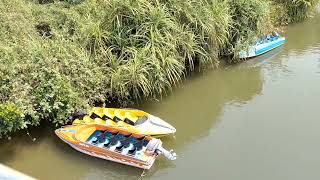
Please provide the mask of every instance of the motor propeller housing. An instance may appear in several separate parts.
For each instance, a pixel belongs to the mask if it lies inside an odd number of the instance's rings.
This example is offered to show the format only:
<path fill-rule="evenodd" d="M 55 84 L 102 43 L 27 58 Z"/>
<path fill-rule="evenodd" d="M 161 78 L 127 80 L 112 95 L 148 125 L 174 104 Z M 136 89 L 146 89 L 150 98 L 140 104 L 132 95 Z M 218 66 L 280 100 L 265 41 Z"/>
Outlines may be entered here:
<path fill-rule="evenodd" d="M 154 153 L 161 154 L 167 158 L 167 159 L 172 160 L 176 160 L 177 156 L 175 152 L 172 150 L 169 151 L 163 148 L 162 145 L 162 141 L 159 139 L 153 139 L 150 141 L 149 142 L 147 146 L 147 150 L 150 152 Z"/>

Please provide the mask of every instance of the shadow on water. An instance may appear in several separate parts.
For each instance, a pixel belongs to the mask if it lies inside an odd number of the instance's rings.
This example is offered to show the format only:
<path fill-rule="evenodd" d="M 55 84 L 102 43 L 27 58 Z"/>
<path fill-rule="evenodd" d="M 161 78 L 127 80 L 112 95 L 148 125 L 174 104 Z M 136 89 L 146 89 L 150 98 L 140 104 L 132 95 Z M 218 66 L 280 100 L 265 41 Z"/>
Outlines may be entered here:
<path fill-rule="evenodd" d="M 0 149 L 0 154 L 1 154 L 0 158 L 0 162 L 3 163 L 7 163 L 5 162 L 10 161 L 15 158 L 15 154 L 20 152 L 19 151 L 19 150 L 27 148 L 32 148 L 38 145 L 43 141 L 48 141 L 48 138 L 52 138 L 54 133 L 50 133 L 51 128 L 47 125 L 42 125 L 44 126 L 32 127 L 31 127 L 26 130 L 22 130 L 18 132 L 11 134 L 11 136 L 7 139 L 0 139 L 1 148 Z M 41 136 L 45 134 L 47 136 Z"/>
<path fill-rule="evenodd" d="M 172 124 L 177 128 L 177 132 L 174 138 L 165 139 L 165 145 L 172 145 L 178 152 L 183 150 L 185 146 L 206 136 L 218 120 L 220 115 L 225 104 L 232 103 L 238 104 L 240 107 L 262 91 L 262 86 L 263 84 L 259 67 L 248 68 L 234 67 L 226 69 L 222 69 L 195 75 L 182 84 L 179 88 L 175 89 L 173 93 L 158 103 L 147 103 L 143 104 L 139 107 L 166 120 Z"/>

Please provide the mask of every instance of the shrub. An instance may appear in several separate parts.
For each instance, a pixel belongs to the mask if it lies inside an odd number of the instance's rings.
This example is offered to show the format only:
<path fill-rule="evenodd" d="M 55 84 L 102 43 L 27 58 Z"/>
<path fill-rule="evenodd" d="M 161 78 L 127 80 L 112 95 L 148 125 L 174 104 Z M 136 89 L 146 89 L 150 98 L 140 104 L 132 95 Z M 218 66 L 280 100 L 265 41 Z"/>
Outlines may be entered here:
<path fill-rule="evenodd" d="M 0 137 L 10 132 L 13 132 L 19 129 L 25 128 L 27 126 L 28 122 L 23 120 L 23 115 L 16 106 L 12 103 L 8 102 L 9 103 L 0 104 Z"/>

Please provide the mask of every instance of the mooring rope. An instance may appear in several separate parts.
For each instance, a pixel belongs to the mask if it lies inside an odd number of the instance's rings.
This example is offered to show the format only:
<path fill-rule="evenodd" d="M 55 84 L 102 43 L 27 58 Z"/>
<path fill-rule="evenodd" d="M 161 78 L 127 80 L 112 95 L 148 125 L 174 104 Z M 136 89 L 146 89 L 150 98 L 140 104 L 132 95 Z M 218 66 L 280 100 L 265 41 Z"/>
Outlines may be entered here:
<path fill-rule="evenodd" d="M 146 175 L 145 171 L 146 173 L 146 169 L 143 169 L 143 171 L 140 176 L 139 180 Z"/>
<path fill-rule="evenodd" d="M 27 134 L 29 137 L 33 142 L 36 141 L 36 138 L 31 137 L 31 136 L 28 131 L 29 130 L 25 130 L 27 131 Z"/>

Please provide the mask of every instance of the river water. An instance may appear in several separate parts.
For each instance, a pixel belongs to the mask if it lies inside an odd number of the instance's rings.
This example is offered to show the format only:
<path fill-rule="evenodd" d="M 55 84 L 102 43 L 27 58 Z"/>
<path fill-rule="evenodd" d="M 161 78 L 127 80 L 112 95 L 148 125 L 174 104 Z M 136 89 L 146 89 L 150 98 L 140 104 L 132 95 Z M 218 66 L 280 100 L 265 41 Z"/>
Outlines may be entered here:
<path fill-rule="evenodd" d="M 61 179 L 140 179 L 197 179 L 238 180 L 284 180 L 319 179 L 320 155 L 320 53 L 320 15 L 308 21 L 289 26 L 284 34 L 288 41 L 284 46 L 264 55 L 241 64 L 222 68 L 191 76 L 171 93 L 160 101 L 142 104 L 139 108 L 165 119 L 177 128 L 176 136 L 163 139 L 165 147 L 173 148 L 179 156 L 176 161 L 170 162 L 162 158 L 158 158 L 151 170 L 147 171 L 144 177 L 140 177 L 142 170 L 88 156 L 74 150 L 57 138 L 53 133 L 54 127 L 44 125 L 29 130 L 30 137 L 25 130 L 18 134 L 14 135 L 10 141 L 4 140 L 0 141 L 0 162 L 13 168 L 28 174 L 36 178 L 52 180 Z M 36 138 L 34 143 L 31 138 Z"/>

